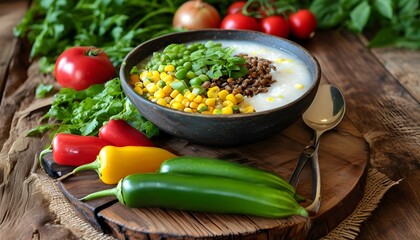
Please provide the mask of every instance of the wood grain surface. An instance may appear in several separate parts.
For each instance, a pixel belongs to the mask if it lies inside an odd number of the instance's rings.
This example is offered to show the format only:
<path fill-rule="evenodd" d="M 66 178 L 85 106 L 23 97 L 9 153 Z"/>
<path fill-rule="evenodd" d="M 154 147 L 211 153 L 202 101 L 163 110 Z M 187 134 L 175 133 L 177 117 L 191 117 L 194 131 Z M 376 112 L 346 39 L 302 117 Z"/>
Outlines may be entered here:
<path fill-rule="evenodd" d="M 78 199 L 90 193 L 115 186 L 107 186 L 100 181 L 96 172 L 91 171 L 67 177 L 60 182 L 60 187 L 76 209 L 97 229 L 111 234 L 120 239 L 133 239 L 164 238 L 169 237 L 187 239 L 201 238 L 238 239 L 246 237 L 250 239 L 270 236 L 270 239 L 317 239 L 325 235 L 353 212 L 363 195 L 369 158 L 369 150 L 366 142 L 357 128 L 356 129 L 346 117 L 343 122 L 335 129 L 326 133 L 322 136 L 319 152 L 322 185 L 321 190 L 322 201 L 319 213 L 309 219 L 296 216 L 284 219 L 272 219 L 248 216 L 201 213 L 153 208 L 133 209 L 116 202 L 115 198 L 100 199 L 89 202 L 82 202 Z M 284 131 L 266 140 L 252 144 L 230 148 L 217 148 L 198 145 L 167 135 L 162 135 L 157 141 L 160 146 L 170 150 L 178 155 L 201 156 L 223 159 L 255 167 L 276 173 L 286 179 L 289 178 L 304 147 L 310 142 L 312 132 L 301 120 Z M 309 199 L 311 198 L 311 172 L 308 164 L 302 173 L 297 190 L 299 194 Z M 303 206 L 309 205 L 307 201 Z"/>
<path fill-rule="evenodd" d="M 358 239 L 418 239 L 420 235 L 418 203 L 420 202 L 420 163 L 420 119 L 419 60 L 420 52 L 393 48 L 375 49 L 367 49 L 365 38 L 347 32 L 337 31 L 318 31 L 314 39 L 302 44 L 314 54 L 320 62 L 323 73 L 323 81 L 337 85 L 343 92 L 347 101 L 347 118 L 362 134 L 367 141 L 371 152 L 369 164 L 395 180 L 403 179 L 399 184 L 388 191 L 370 218 L 363 223 Z M 42 81 L 53 81 L 50 76 L 39 74 L 36 64 L 28 61 L 29 48 L 25 42 L 15 39 L 12 33 L 12 29 L 25 13 L 29 0 L 8 0 L 0 2 L 0 87 L 1 93 L 0 118 L 0 236 L 5 239 L 75 239 L 76 229 L 71 229 L 60 223 L 54 213 L 49 212 L 46 197 L 36 190 L 35 174 L 46 174 L 40 168 L 36 157 L 45 144 L 45 139 L 29 138 L 25 137 L 26 131 L 37 125 L 46 108 L 33 111 L 27 109 L 38 109 L 38 101 L 34 96 L 36 86 Z"/>

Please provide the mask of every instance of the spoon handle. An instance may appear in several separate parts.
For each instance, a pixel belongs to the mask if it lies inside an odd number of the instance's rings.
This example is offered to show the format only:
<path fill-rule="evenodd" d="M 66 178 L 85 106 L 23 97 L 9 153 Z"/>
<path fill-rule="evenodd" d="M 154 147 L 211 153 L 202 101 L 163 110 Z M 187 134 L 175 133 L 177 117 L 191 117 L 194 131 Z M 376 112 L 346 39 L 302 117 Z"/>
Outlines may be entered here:
<path fill-rule="evenodd" d="M 313 156 L 314 150 L 311 145 L 305 148 L 305 149 L 300 156 L 294 170 L 293 171 L 291 176 L 289 179 L 289 184 L 295 188 L 296 189 L 298 181 L 299 181 L 300 174 L 307 161 Z"/>
<path fill-rule="evenodd" d="M 312 187 L 312 197 L 313 201 L 310 205 L 306 207 L 306 209 L 310 214 L 311 215 L 316 215 L 320 207 L 321 197 L 321 180 L 319 163 L 318 154 L 316 151 L 311 159 L 312 175 L 313 175 L 312 180 L 313 178 Z"/>

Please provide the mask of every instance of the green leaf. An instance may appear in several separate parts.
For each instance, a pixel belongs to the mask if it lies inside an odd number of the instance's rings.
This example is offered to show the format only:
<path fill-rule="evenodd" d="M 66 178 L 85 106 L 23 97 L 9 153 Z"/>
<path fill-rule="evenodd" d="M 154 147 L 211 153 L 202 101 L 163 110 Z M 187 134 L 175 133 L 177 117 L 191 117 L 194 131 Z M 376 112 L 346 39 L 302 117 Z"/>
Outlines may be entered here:
<path fill-rule="evenodd" d="M 334 0 L 314 0 L 310 6 L 310 10 L 315 14 L 317 20 L 318 28 L 323 29 L 331 28 L 340 25 L 346 18 L 348 13 L 344 10 L 343 6 L 340 1 Z"/>
<path fill-rule="evenodd" d="M 374 5 L 375 9 L 383 16 L 389 19 L 392 19 L 393 15 L 393 1 L 391 0 L 375 0 Z"/>
<path fill-rule="evenodd" d="M 47 132 L 55 126 L 53 125 L 43 125 L 32 129 L 29 131 L 28 132 L 26 136 L 31 137 L 37 136 L 41 136 Z"/>
<path fill-rule="evenodd" d="M 396 40 L 396 36 L 398 35 L 396 31 L 390 28 L 386 28 L 379 31 L 371 40 L 368 45 L 368 47 L 382 47 L 387 46 L 393 44 Z"/>
<path fill-rule="evenodd" d="M 366 25 L 370 16 L 371 11 L 371 7 L 367 1 L 363 1 L 355 8 L 351 11 L 350 16 L 351 22 L 350 20 L 349 27 L 353 30 L 354 30 L 358 32 L 362 31 Z"/>
<path fill-rule="evenodd" d="M 36 89 L 36 97 L 39 98 L 43 98 L 47 96 L 51 91 L 53 89 L 53 85 L 46 85 L 42 83 L 40 83 Z"/>
<path fill-rule="evenodd" d="M 396 0 L 397 7 L 397 11 L 400 16 L 412 16 L 419 12 L 419 0 L 398 0 L 397 2 Z"/>
<path fill-rule="evenodd" d="M 68 88 L 63 88 L 55 95 L 50 109 L 43 117 L 48 118 L 58 123 L 53 125 L 49 124 L 40 126 L 32 130 L 30 134 L 42 134 L 48 131 L 53 132 L 70 132 L 74 134 L 85 135 L 97 135 L 100 127 L 112 118 L 123 119 L 123 120 L 136 119 L 139 126 L 148 120 L 142 117 L 132 104 L 128 100 L 123 92 L 120 80 L 116 78 L 102 84 L 93 85 L 86 90 L 78 91 Z M 158 132 L 157 127 L 152 124 L 156 128 L 153 132 Z"/>

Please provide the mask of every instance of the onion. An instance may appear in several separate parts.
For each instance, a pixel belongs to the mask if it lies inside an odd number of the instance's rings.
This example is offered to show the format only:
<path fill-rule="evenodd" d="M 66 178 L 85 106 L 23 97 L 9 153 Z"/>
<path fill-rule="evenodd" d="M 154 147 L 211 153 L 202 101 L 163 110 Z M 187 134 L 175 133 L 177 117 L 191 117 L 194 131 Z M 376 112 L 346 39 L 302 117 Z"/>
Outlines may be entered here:
<path fill-rule="evenodd" d="M 173 27 L 176 28 L 191 30 L 197 29 L 208 28 L 218 28 L 220 24 L 221 19 L 220 15 L 216 9 L 211 5 L 201 0 L 190 0 L 181 5 L 176 12 L 173 19 Z"/>

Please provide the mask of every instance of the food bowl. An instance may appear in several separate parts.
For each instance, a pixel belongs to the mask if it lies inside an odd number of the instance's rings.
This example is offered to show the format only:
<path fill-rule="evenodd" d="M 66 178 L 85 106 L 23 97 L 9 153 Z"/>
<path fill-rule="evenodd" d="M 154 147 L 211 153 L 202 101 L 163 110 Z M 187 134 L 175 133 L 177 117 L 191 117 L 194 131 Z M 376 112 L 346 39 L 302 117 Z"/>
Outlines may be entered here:
<path fill-rule="evenodd" d="M 319 85 L 321 73 L 318 61 L 306 50 L 294 42 L 262 33 L 251 31 L 211 29 L 174 33 L 155 38 L 145 42 L 136 47 L 126 56 L 120 69 L 120 77 L 125 94 L 143 116 L 152 122 L 161 130 L 169 134 L 195 143 L 212 146 L 229 146 L 247 144 L 265 139 L 286 128 L 298 120 L 314 99 Z M 285 105 L 273 109 L 248 113 L 242 113 L 226 115 L 218 114 L 208 114 L 190 113 L 176 110 L 156 104 L 138 94 L 129 83 L 131 69 L 157 51 L 161 51 L 170 44 L 175 43 L 179 44 L 199 41 L 222 40 L 247 41 L 272 47 L 286 52 L 300 59 L 308 68 L 310 75 L 310 83 L 305 92 L 295 100 Z"/>

